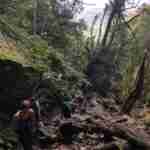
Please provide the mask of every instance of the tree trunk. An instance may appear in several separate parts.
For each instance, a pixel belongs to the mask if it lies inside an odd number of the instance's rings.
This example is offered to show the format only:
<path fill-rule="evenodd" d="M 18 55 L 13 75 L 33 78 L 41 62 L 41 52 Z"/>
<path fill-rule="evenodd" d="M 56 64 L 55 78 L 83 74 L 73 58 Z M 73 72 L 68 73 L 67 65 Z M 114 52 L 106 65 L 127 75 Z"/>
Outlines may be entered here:
<path fill-rule="evenodd" d="M 139 71 L 137 75 L 137 81 L 136 85 L 134 89 L 127 98 L 124 103 L 121 110 L 122 113 L 126 113 L 129 114 L 132 110 L 133 107 L 136 102 L 142 95 L 142 94 L 144 87 L 144 69 L 146 57 L 146 55 L 145 53 L 142 64 L 140 66 Z"/>
<path fill-rule="evenodd" d="M 38 0 L 33 0 L 33 35 L 36 35 L 37 33 L 37 12 Z"/>
<path fill-rule="evenodd" d="M 112 11 L 109 17 L 108 21 L 104 35 L 102 41 L 101 45 L 102 47 L 106 47 L 106 45 L 108 37 L 109 31 L 110 31 L 112 22 L 114 18 L 115 13 L 116 12 Z"/>

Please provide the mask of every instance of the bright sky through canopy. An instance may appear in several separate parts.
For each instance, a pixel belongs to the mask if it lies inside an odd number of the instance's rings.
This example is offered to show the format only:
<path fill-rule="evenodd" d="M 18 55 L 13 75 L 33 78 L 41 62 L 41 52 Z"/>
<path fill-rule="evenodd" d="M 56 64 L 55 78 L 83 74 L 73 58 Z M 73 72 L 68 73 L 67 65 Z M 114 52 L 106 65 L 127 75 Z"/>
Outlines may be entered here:
<path fill-rule="evenodd" d="M 90 22 L 92 21 L 94 16 L 98 13 L 104 8 L 106 3 L 108 3 L 109 0 L 83 0 L 84 4 L 85 3 L 84 7 L 84 11 L 83 12 L 80 16 L 80 17 L 85 19 L 85 21 Z M 147 2 L 145 3 L 150 3 L 150 0 L 135 0 L 135 4 L 136 3 L 140 1 L 140 4 L 144 3 Z"/>
<path fill-rule="evenodd" d="M 93 7 L 100 8 L 104 8 L 106 2 L 107 4 L 108 0 L 82 0 L 85 2 L 83 3 L 91 4 L 93 5 L 88 5 L 85 7 Z M 147 2 L 148 3 L 149 2 L 150 4 L 150 0 L 140 0 L 140 4 L 141 3 Z M 138 2 L 139 0 L 135 0 L 135 2 Z"/>
<path fill-rule="evenodd" d="M 93 7 L 100 8 L 104 8 L 106 2 L 108 2 L 108 0 L 83 0 L 85 3 L 90 4 L 92 5 L 88 5 L 85 7 Z"/>

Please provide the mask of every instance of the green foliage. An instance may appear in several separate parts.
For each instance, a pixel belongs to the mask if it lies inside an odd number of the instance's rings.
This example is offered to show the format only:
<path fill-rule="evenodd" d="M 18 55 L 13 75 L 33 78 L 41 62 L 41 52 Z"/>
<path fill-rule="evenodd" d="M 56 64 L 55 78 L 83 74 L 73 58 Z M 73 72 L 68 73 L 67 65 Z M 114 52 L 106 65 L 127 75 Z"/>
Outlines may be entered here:
<path fill-rule="evenodd" d="M 33 66 L 33 67 L 42 71 L 46 71 L 48 68 L 48 66 L 46 62 L 47 62 L 49 53 L 48 47 L 48 43 L 44 40 L 43 40 L 39 37 L 37 37 L 31 36 L 29 40 L 32 41 L 32 47 L 30 49 L 29 55 L 31 63 Z"/>
<path fill-rule="evenodd" d="M 17 136 L 11 128 L 5 128 L 7 129 L 2 129 L 4 130 L 0 131 L 0 148 L 5 149 L 5 148 L 10 149 L 16 149 L 16 146 L 18 141 Z"/>
<path fill-rule="evenodd" d="M 55 88 L 51 89 L 54 93 L 58 90 L 64 91 L 64 93 L 68 93 L 70 95 L 74 94 L 77 89 L 78 91 L 79 85 L 78 87 L 79 81 L 80 83 L 82 79 L 85 78 L 84 74 L 80 71 L 78 71 L 75 69 L 74 68 L 70 62 L 67 62 L 62 54 L 57 52 L 53 49 L 51 49 L 49 54 L 48 61 L 49 59 L 48 63 L 49 69 L 47 73 L 44 74 L 51 80 L 51 85 L 54 85 L 54 87 Z"/>
<path fill-rule="evenodd" d="M 145 95 L 145 103 L 148 105 L 150 105 L 150 93 L 148 92 L 149 93 Z"/>
<path fill-rule="evenodd" d="M 84 47 L 85 40 L 83 34 L 85 28 L 85 24 L 82 20 L 78 22 L 73 20 L 74 15 L 80 11 L 82 7 L 82 3 L 80 1 L 73 3 L 67 0 L 63 1 L 68 4 L 68 7 L 61 5 L 62 1 L 48 0 L 20 0 L 5 0 L 7 1 L 0 0 L 0 4 L 2 8 L 0 12 L 0 31 L 4 35 L 11 38 L 16 41 L 16 50 L 8 55 L 8 52 L 0 57 L 16 60 L 19 56 L 23 54 L 24 62 L 19 61 L 24 64 L 28 64 L 32 65 L 35 69 L 47 73 L 52 83 L 53 82 L 57 89 L 61 89 L 70 90 L 75 89 L 76 85 L 78 81 L 84 78 L 83 71 L 87 63 L 87 53 Z M 37 25 L 35 30 L 34 27 L 34 22 Z"/>

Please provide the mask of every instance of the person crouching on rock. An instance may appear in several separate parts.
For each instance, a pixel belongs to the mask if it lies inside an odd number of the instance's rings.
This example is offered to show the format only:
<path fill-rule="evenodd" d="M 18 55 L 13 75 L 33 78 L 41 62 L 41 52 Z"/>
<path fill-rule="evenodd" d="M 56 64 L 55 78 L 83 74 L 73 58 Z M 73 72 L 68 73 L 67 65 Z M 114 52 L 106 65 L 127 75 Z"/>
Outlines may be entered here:
<path fill-rule="evenodd" d="M 25 150 L 33 150 L 32 147 L 32 130 L 34 129 L 35 121 L 35 115 L 34 111 L 31 107 L 31 105 L 32 105 L 30 101 L 26 100 L 24 100 L 21 105 L 21 110 L 17 111 L 17 113 L 15 113 L 14 117 L 17 122 L 17 126 L 16 133 L 17 131 L 19 141 L 22 145 L 24 149 Z"/>

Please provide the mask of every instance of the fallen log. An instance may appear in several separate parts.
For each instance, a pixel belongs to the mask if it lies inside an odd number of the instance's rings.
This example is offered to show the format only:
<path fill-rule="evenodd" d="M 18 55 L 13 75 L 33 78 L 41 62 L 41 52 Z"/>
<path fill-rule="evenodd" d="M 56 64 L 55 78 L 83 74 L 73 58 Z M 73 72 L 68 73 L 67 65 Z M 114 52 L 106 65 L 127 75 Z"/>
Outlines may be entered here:
<path fill-rule="evenodd" d="M 106 144 L 99 149 L 100 150 L 132 150 L 135 148 L 131 147 L 128 143 L 120 143 L 112 142 L 107 144 Z"/>
<path fill-rule="evenodd" d="M 102 148 L 101 146 L 100 150 L 119 150 L 119 148 L 116 144 L 115 142 L 111 142 L 113 143 L 105 144 Z"/>
<path fill-rule="evenodd" d="M 82 132 L 80 131 L 87 133 L 87 132 L 99 134 L 103 134 L 105 139 L 106 143 L 109 143 L 115 141 L 114 138 L 115 137 L 125 140 L 130 145 L 135 148 L 141 149 L 144 150 L 150 150 L 150 145 L 149 138 L 150 138 L 143 130 L 144 136 L 139 133 L 138 130 L 134 130 L 133 131 L 134 127 L 130 128 L 131 127 L 126 127 L 126 125 L 125 124 L 115 123 L 117 122 L 112 123 L 111 120 L 109 123 L 107 120 L 107 122 L 99 120 L 95 121 L 94 118 L 88 118 L 88 119 L 82 122 L 80 121 L 76 121 L 71 123 L 72 130 L 73 130 L 73 128 L 79 129 L 78 132 Z M 69 128 L 69 130 L 68 130 L 65 125 L 65 131 L 71 131 Z M 61 128 L 63 125 L 62 123 Z M 68 127 L 70 128 L 70 126 Z"/>
<path fill-rule="evenodd" d="M 94 132 L 99 133 L 103 133 L 105 137 L 105 135 L 109 136 L 109 138 L 112 137 L 117 137 L 121 139 L 125 140 L 131 145 L 134 147 L 141 148 L 139 149 L 146 150 L 150 150 L 150 144 L 149 139 L 142 136 L 138 133 L 135 133 L 128 128 L 123 125 L 113 124 L 114 125 L 110 124 L 111 125 L 107 124 L 107 125 L 101 122 L 96 122 L 98 121 L 91 120 L 89 124 L 88 123 L 84 124 L 81 125 L 83 130 L 89 129 Z"/>

